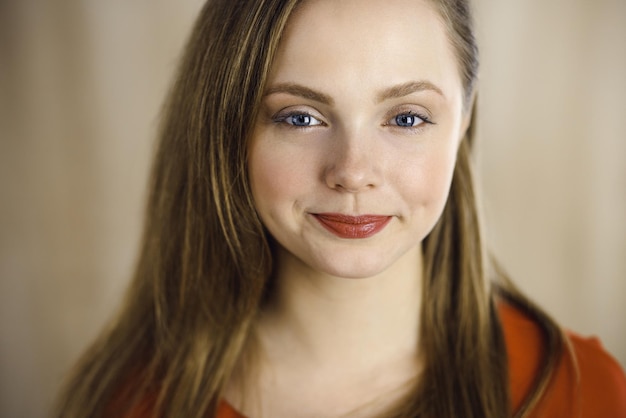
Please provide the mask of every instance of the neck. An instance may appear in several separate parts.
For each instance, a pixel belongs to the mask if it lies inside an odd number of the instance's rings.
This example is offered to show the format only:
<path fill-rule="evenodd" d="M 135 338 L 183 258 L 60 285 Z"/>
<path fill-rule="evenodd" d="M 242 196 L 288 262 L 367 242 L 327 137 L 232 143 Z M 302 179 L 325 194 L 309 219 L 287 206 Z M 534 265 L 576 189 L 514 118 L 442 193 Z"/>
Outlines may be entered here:
<path fill-rule="evenodd" d="M 373 277 L 360 279 L 350 279 L 335 277 L 312 271 L 297 258 L 283 250 L 278 255 L 275 296 L 269 303 L 259 320 L 258 330 L 261 342 L 270 359 L 275 356 L 283 362 L 288 356 L 298 365 L 308 364 L 313 367 L 352 367 L 356 369 L 384 367 L 401 359 L 417 359 L 422 271 L 421 247 L 417 246 L 404 255 L 385 271 Z"/>

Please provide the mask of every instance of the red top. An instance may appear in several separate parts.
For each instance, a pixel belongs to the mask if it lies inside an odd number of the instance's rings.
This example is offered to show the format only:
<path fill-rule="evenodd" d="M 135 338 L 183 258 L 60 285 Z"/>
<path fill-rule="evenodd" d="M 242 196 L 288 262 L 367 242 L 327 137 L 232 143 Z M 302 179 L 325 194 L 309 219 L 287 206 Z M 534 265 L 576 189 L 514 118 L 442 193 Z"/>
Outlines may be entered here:
<path fill-rule="evenodd" d="M 626 378 L 620 366 L 603 348 L 597 338 L 585 338 L 569 333 L 569 337 L 577 357 L 579 373 L 579 385 L 577 385 L 575 367 L 568 355 L 563 357 L 543 398 L 530 414 L 529 418 L 552 418 L 556 417 L 579 418 L 626 418 Z M 542 356 L 542 338 L 541 331 L 535 323 L 513 307 L 502 303 L 499 310 L 509 358 L 510 388 L 514 411 L 519 408 L 531 387 Z M 217 418 L 246 418 L 224 401 L 218 411 Z"/>
<path fill-rule="evenodd" d="M 583 338 L 574 334 L 569 334 L 570 341 L 577 358 L 578 378 L 576 372 L 576 367 L 568 355 L 563 357 L 544 395 L 528 418 L 552 418 L 556 417 L 579 418 L 626 418 L 626 376 L 617 362 L 603 349 L 597 338 Z M 514 411 L 519 408 L 532 385 L 540 364 L 543 349 L 541 332 L 538 325 L 516 309 L 508 305 L 502 304 L 499 310 L 508 353 L 511 397 Z M 216 418 L 246 418 L 225 402 L 221 402 Z M 150 416 L 149 400 L 133 410 L 126 418 L 140 418 Z"/>
<path fill-rule="evenodd" d="M 570 356 L 563 357 L 542 399 L 528 418 L 559 417 L 586 418 L 626 418 L 626 376 L 617 361 L 606 352 L 597 338 L 584 338 L 569 332 L 568 336 L 577 360 L 578 374 Z M 520 406 L 533 383 L 532 381 L 538 369 L 542 353 L 542 339 L 541 332 L 537 324 L 509 305 L 502 304 L 499 311 L 505 337 L 509 361 L 510 387 L 514 411 Z"/>

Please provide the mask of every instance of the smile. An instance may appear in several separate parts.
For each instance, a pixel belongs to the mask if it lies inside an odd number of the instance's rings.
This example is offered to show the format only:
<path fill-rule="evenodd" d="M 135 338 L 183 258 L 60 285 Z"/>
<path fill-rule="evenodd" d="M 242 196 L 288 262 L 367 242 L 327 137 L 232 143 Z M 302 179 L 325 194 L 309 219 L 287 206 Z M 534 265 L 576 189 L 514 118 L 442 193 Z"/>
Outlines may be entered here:
<path fill-rule="evenodd" d="M 361 239 L 370 237 L 381 231 L 391 220 L 392 216 L 369 215 L 353 216 L 331 213 L 323 213 L 319 214 L 312 214 L 319 223 L 327 230 L 340 238 L 353 239 Z"/>

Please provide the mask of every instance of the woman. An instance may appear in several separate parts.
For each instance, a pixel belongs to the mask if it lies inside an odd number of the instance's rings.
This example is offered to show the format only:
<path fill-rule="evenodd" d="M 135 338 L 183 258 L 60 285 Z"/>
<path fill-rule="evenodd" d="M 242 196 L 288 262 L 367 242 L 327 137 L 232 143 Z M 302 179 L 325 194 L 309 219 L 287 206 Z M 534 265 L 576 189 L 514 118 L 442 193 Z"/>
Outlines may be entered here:
<path fill-rule="evenodd" d="M 486 262 L 473 192 L 469 156 L 472 137 L 472 112 L 478 63 L 468 6 L 463 0 L 350 0 L 280 1 L 212 0 L 200 14 L 169 101 L 154 170 L 141 257 L 122 312 L 81 361 L 60 403 L 58 416 L 311 417 L 455 417 L 626 416 L 626 380 L 618 365 L 594 341 L 563 334 L 551 319 L 519 293 L 496 268 Z"/>

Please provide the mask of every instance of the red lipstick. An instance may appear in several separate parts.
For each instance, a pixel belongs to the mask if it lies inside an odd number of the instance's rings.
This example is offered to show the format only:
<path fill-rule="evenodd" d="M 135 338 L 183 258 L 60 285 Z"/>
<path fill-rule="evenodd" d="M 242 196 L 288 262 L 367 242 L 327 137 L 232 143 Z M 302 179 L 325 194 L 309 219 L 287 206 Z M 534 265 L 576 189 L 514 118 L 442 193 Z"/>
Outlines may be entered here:
<path fill-rule="evenodd" d="M 383 229 L 391 219 L 391 216 L 370 215 L 352 216 L 342 214 L 328 213 L 313 214 L 319 223 L 329 231 L 340 238 L 357 239 L 367 238 L 374 235 Z"/>

